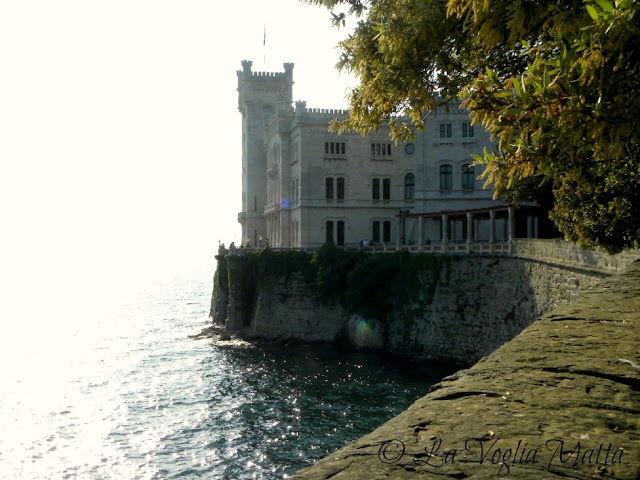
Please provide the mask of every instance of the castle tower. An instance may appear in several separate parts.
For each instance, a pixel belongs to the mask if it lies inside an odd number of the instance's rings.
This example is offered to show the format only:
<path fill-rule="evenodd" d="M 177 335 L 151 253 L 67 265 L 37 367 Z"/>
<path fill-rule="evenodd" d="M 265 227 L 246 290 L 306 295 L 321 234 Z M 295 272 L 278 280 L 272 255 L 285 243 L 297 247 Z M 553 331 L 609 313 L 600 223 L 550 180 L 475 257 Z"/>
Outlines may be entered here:
<path fill-rule="evenodd" d="M 242 210 L 237 217 L 242 229 L 242 244 L 249 240 L 252 246 L 257 246 L 260 236 L 266 238 L 267 227 L 264 215 L 264 210 L 267 203 L 267 146 L 265 142 L 265 130 L 268 119 L 276 112 L 278 102 L 292 103 L 293 63 L 284 63 L 284 72 L 252 72 L 252 61 L 243 60 L 242 69 L 237 71 L 238 81 L 238 108 L 242 115 Z"/>

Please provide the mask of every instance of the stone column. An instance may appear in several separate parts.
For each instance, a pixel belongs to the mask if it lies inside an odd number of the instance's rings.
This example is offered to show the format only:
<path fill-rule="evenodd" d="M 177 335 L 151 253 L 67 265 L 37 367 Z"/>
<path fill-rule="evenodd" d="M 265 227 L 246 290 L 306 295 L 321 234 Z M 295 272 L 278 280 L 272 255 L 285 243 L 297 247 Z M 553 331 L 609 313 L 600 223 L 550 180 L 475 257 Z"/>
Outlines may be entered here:
<path fill-rule="evenodd" d="M 534 238 L 539 238 L 538 221 L 539 220 L 537 216 L 534 216 L 533 220 L 534 226 Z"/>
<path fill-rule="evenodd" d="M 448 241 L 448 219 L 447 215 L 442 215 L 442 220 L 441 218 L 442 226 L 442 245 L 443 253 L 446 253 L 446 249 Z"/>
<path fill-rule="evenodd" d="M 533 217 L 529 215 L 528 217 L 527 215 L 527 238 L 532 238 L 533 236 Z"/>
<path fill-rule="evenodd" d="M 471 245 L 473 241 L 473 215 L 471 212 L 467 212 L 466 217 L 467 215 L 467 240 L 466 238 L 468 252 L 471 252 Z"/>
<path fill-rule="evenodd" d="M 418 231 L 419 239 L 418 244 L 421 248 L 424 244 L 424 217 L 420 216 L 419 218 L 418 216 Z"/>
<path fill-rule="evenodd" d="M 491 246 L 490 249 L 491 253 L 494 253 L 495 249 L 495 212 L 494 210 L 490 210 L 489 215 L 490 213 L 489 240 Z"/>
<path fill-rule="evenodd" d="M 396 222 L 396 245 L 401 247 L 402 243 L 402 223 L 403 219 L 402 218 L 398 218 Z"/>
<path fill-rule="evenodd" d="M 515 216 L 514 207 L 508 207 L 508 221 L 507 240 L 508 242 L 512 242 L 515 237 Z"/>

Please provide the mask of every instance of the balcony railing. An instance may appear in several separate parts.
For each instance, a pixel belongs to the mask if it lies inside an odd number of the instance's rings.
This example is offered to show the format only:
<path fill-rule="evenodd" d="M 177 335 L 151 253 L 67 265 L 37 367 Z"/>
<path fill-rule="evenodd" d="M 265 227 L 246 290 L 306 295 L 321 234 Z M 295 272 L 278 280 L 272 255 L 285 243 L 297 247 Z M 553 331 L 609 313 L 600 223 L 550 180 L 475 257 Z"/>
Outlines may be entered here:
<path fill-rule="evenodd" d="M 362 246 L 356 243 L 343 244 L 336 247 L 348 251 L 361 251 L 371 253 L 389 253 L 403 251 L 411 253 L 427 253 L 452 255 L 469 254 L 511 254 L 513 250 L 512 242 L 505 241 L 492 243 L 486 242 L 475 242 L 469 243 L 465 242 L 455 243 L 453 242 L 444 244 L 437 242 L 421 245 L 397 245 L 393 243 L 376 242 L 367 246 Z M 301 251 L 309 253 L 314 253 L 323 245 L 319 244 L 318 245 L 303 247 L 277 247 L 263 246 L 246 248 L 244 247 L 237 247 L 233 249 L 220 249 L 218 255 L 224 255 L 230 254 L 235 255 L 241 255 L 250 252 L 267 248 L 272 251 Z"/>

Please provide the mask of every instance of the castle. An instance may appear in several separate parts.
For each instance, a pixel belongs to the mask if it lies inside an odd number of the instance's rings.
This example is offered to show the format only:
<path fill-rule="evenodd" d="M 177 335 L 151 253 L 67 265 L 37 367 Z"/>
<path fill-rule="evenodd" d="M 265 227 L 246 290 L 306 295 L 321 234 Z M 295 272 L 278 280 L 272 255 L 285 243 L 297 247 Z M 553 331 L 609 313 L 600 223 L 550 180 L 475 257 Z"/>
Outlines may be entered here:
<path fill-rule="evenodd" d="M 510 240 L 515 230 L 515 216 L 511 207 L 492 199 L 492 191 L 483 189 L 479 176 L 484 168 L 473 164 L 472 154 L 481 154 L 485 146 L 491 151 L 492 145 L 489 135 L 484 129 L 472 125 L 467 112 L 457 107 L 439 110 L 428 117 L 424 131 L 417 132 L 414 140 L 396 143 L 390 140 L 388 128 L 381 127 L 376 133 L 364 136 L 354 132 L 340 134 L 329 132 L 328 127 L 331 120 L 345 118 L 346 110 L 307 109 L 305 101 L 292 102 L 293 63 L 284 63 L 284 72 L 253 72 L 251 61 L 244 60 L 238 72 L 238 104 L 242 117 L 242 210 L 237 217 L 242 229 L 242 243 L 254 246 L 268 244 L 273 247 L 317 247 L 328 241 L 347 246 L 371 242 L 376 245 L 425 245 L 435 243 L 498 242 Z M 529 215 L 525 227 L 527 237 L 537 236 L 537 219 Z"/>

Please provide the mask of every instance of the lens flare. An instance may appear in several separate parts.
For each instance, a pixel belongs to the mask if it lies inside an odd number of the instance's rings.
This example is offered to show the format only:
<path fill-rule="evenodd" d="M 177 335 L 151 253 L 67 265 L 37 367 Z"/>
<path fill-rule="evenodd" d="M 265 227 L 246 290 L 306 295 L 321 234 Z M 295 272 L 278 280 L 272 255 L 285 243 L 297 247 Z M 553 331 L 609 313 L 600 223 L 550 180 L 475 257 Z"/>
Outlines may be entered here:
<path fill-rule="evenodd" d="M 356 316 L 354 319 L 356 335 L 360 338 L 366 338 L 370 336 L 372 331 L 371 325 L 370 325 L 369 321 L 364 318 L 360 316 Z"/>

